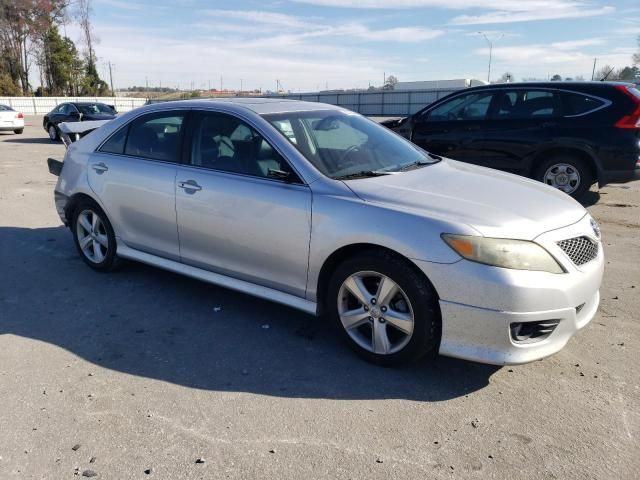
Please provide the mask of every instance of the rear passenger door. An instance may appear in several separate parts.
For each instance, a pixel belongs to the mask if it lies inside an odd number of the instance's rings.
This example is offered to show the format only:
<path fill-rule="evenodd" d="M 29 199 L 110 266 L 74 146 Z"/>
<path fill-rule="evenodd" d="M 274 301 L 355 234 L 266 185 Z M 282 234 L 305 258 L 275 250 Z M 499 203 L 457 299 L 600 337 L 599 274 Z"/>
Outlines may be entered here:
<path fill-rule="evenodd" d="M 433 153 L 466 162 L 482 165 L 484 161 L 483 143 L 484 139 L 483 131 L 485 122 L 491 111 L 495 96 L 494 91 L 478 91 L 459 95 L 426 111 L 415 119 L 411 140 L 418 145 Z"/>
<path fill-rule="evenodd" d="M 210 111 L 194 111 L 187 141 L 186 162 L 178 167 L 176 182 L 176 205 L 181 261 L 187 264 L 300 296 L 305 294 L 311 224 L 311 191 L 300 179 L 281 155 L 253 126 L 232 115 Z M 289 182 L 278 178 L 278 172 L 290 172 Z"/>
<path fill-rule="evenodd" d="M 485 123 L 484 130 L 484 148 L 486 166 L 519 174 L 526 175 L 530 174 L 531 161 L 537 152 L 548 146 L 552 146 L 558 135 L 559 128 L 560 104 L 557 92 L 552 90 L 519 88 L 502 91 L 496 101 L 496 107 L 493 113 Z"/>
<path fill-rule="evenodd" d="M 175 178 L 181 152 L 181 145 L 186 111 L 165 111 L 144 115 L 134 120 L 116 132 L 91 155 L 88 172 L 89 184 L 98 197 L 114 227 L 115 232 L 120 241 L 135 249 L 179 261 L 179 249 L 176 220 L 175 201 Z"/>

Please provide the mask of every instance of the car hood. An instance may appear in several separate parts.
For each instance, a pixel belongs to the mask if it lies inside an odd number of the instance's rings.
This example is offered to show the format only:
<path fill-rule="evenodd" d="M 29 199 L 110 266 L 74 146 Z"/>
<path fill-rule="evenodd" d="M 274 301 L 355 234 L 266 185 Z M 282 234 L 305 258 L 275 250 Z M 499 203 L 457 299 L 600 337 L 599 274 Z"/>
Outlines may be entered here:
<path fill-rule="evenodd" d="M 571 197 L 551 187 L 529 179 L 487 168 L 479 167 L 444 158 L 438 163 L 403 173 L 346 181 L 353 192 L 365 201 L 385 204 L 391 207 L 409 209 L 423 215 L 454 223 L 464 223 L 485 236 L 505 238 L 533 239 L 542 233 L 575 223 L 585 216 L 586 210 Z"/>

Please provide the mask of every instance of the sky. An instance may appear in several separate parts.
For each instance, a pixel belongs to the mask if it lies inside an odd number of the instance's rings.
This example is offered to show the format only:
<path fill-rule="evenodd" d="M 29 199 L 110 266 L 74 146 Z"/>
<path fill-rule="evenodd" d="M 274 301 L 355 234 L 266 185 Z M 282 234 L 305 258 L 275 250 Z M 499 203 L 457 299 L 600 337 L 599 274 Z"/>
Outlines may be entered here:
<path fill-rule="evenodd" d="M 165 86 L 187 89 L 221 88 L 275 90 L 277 79 L 285 90 L 306 92 L 319 89 L 360 88 L 382 84 L 384 75 L 395 75 L 400 81 L 437 80 L 459 78 L 487 78 L 489 47 L 485 36 L 493 42 L 492 80 L 509 71 L 518 80 L 532 77 L 544 79 L 555 74 L 590 79 L 594 58 L 598 58 L 598 66 L 609 65 L 619 67 L 630 65 L 640 31 L 640 4 L 635 0 L 239 0 L 141 0 L 93 0 L 93 25 L 99 42 L 96 47 L 101 75 L 107 77 L 107 61 L 112 63 L 114 86 L 120 88 L 136 85 Z M 65 26 L 68 37 L 77 42 L 81 40 L 80 30 L 72 22 Z"/>

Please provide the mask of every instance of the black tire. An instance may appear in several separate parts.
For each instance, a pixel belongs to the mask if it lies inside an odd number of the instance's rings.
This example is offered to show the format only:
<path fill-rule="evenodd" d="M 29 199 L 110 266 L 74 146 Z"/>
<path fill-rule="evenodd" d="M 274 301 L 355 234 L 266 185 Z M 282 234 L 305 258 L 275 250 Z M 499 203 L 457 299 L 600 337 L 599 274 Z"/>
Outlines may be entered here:
<path fill-rule="evenodd" d="M 53 124 L 49 124 L 47 127 L 47 131 L 50 139 L 52 141 L 58 141 L 60 137 L 59 136 L 59 132 L 57 127 Z M 53 128 L 54 135 L 52 135 L 52 130 Z"/>
<path fill-rule="evenodd" d="M 545 160 L 537 166 L 534 176 L 535 179 L 551 186 L 555 186 L 562 191 L 564 191 L 574 198 L 579 199 L 588 191 L 595 180 L 593 172 L 590 166 L 583 160 L 575 156 L 568 154 L 562 155 L 555 155 Z M 555 166 L 561 165 L 568 165 L 578 173 L 579 180 L 574 189 L 570 192 L 553 184 L 549 179 L 545 179 L 546 174 Z"/>
<path fill-rule="evenodd" d="M 22 134 L 24 129 L 18 129 L 14 130 L 14 133 L 17 134 Z"/>
<path fill-rule="evenodd" d="M 387 251 L 373 249 L 358 254 L 346 260 L 338 266 L 331 276 L 325 301 L 327 314 L 340 331 L 343 337 L 353 350 L 368 361 L 384 366 L 394 366 L 412 362 L 429 353 L 437 353 L 441 331 L 441 316 L 436 292 L 430 282 L 418 271 L 416 267 L 400 256 Z M 340 316 L 338 303 L 344 301 L 344 297 L 339 297 L 343 283 L 353 274 L 364 271 L 380 273 L 394 281 L 408 299 L 413 316 L 413 330 L 407 343 L 398 351 L 386 354 L 376 353 L 360 346 L 351 336 L 343 325 Z M 375 319 L 369 317 L 370 327 L 365 323 L 360 328 L 365 328 L 365 339 L 367 329 L 370 328 L 372 338 Z"/>
<path fill-rule="evenodd" d="M 94 270 L 105 272 L 115 270 L 121 263 L 116 253 L 117 246 L 114 231 L 106 215 L 95 201 L 88 199 L 83 199 L 78 202 L 74 209 L 72 217 L 71 229 L 77 250 L 84 262 Z M 80 245 L 78 219 L 86 212 L 91 212 L 98 217 L 103 228 L 99 228 L 96 234 L 106 235 L 108 243 L 106 247 L 102 246 L 100 255 L 94 259 L 90 258 Z"/>

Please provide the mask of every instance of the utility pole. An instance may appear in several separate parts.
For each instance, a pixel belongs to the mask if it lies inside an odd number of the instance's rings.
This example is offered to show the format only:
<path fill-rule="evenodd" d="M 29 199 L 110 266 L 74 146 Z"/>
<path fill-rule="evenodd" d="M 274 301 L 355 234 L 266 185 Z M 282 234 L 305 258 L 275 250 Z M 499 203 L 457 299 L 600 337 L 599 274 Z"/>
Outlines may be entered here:
<path fill-rule="evenodd" d="M 220 79 L 220 91 L 224 90 L 223 89 L 223 77 L 221 74 Z"/>
<path fill-rule="evenodd" d="M 110 80 L 110 83 L 112 94 L 115 98 L 115 93 L 113 85 L 112 69 L 112 65 L 110 61 L 109 60 L 108 64 Z"/>
<path fill-rule="evenodd" d="M 595 77 L 595 73 L 597 58 L 594 58 L 593 68 L 592 71 L 592 75 L 591 80 L 593 81 Z"/>
<path fill-rule="evenodd" d="M 148 78 L 149 77 L 145 76 L 145 89 L 147 97 L 148 100 L 150 97 L 148 83 Z"/>
<path fill-rule="evenodd" d="M 488 69 L 487 82 L 490 83 L 491 70 L 492 56 L 493 43 L 494 41 L 489 39 L 489 38 L 486 34 L 482 32 L 478 32 L 478 34 L 482 35 L 485 39 L 489 45 L 490 50 L 489 51 L 489 58 Z M 505 34 L 501 34 L 495 41 L 500 40 L 504 35 Z"/>
<path fill-rule="evenodd" d="M 240 82 L 240 93 L 242 93 L 243 89 L 243 81 L 241 77 Z"/>

